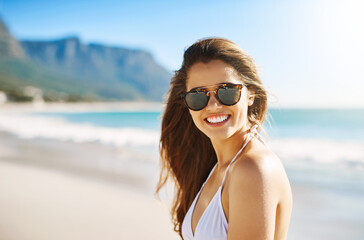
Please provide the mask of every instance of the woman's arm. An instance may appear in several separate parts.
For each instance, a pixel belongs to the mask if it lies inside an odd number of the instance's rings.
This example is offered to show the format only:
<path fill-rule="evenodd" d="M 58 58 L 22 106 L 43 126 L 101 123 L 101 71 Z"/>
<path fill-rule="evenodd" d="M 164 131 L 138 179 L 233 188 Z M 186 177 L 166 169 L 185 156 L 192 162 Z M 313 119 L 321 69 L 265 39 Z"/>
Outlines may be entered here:
<path fill-rule="evenodd" d="M 229 215 L 228 240 L 273 240 L 274 236 L 276 212 L 278 201 L 277 187 L 276 185 L 277 174 L 271 156 L 255 156 L 253 157 L 241 159 L 243 161 L 237 161 L 231 172 L 231 177 L 229 185 Z"/>

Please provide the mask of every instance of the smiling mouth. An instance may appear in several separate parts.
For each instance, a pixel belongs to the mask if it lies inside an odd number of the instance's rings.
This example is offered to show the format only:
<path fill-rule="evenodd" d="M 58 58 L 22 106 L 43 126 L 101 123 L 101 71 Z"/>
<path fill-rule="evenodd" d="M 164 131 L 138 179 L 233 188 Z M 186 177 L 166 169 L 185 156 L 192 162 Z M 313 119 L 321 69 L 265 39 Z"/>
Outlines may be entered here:
<path fill-rule="evenodd" d="M 204 120 L 208 125 L 213 126 L 220 126 L 224 124 L 229 120 L 231 115 L 223 114 L 225 115 L 221 115 L 209 117 L 205 118 Z"/>

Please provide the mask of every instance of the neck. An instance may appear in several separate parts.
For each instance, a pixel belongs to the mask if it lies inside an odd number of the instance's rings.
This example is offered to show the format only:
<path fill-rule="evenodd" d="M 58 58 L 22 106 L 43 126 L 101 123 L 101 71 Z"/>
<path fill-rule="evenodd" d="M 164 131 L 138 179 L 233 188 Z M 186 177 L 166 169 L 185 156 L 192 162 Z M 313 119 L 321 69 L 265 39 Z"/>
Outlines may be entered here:
<path fill-rule="evenodd" d="M 237 131 L 234 135 L 227 139 L 211 139 L 211 141 L 217 157 L 217 164 L 216 168 L 219 170 L 222 170 L 226 168 L 230 162 L 235 156 L 240 149 L 242 148 L 243 144 L 247 141 L 249 134 L 248 135 L 250 128 L 248 127 L 241 129 L 241 131 Z"/>

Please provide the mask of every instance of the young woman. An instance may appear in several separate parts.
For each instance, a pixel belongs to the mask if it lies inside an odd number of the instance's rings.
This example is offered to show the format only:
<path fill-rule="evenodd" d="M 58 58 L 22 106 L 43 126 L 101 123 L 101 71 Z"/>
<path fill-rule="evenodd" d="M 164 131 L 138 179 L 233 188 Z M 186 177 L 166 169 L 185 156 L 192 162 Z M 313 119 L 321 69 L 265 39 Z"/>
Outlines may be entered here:
<path fill-rule="evenodd" d="M 289 181 L 281 161 L 268 147 L 257 130 L 263 129 L 267 108 L 267 94 L 258 75 L 253 59 L 244 52 L 234 43 L 226 39 L 218 38 L 210 38 L 198 41 L 189 47 L 185 52 L 182 66 L 175 74 L 171 81 L 166 108 L 162 120 L 162 130 L 160 142 L 160 149 L 162 160 L 162 169 L 157 189 L 157 194 L 170 176 L 175 183 L 176 193 L 171 213 L 175 231 L 184 239 L 210 240 L 214 239 L 281 240 L 286 239 L 290 220 L 292 205 L 292 196 Z"/>

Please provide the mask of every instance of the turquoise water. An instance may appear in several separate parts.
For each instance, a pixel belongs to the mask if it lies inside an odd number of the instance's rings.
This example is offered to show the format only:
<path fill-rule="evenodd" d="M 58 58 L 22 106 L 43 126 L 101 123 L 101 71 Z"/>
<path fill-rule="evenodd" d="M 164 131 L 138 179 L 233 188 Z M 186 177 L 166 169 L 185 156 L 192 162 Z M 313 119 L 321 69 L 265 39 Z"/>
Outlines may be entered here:
<path fill-rule="evenodd" d="M 356 140 L 364 142 L 364 109 L 286 109 L 282 110 L 278 109 L 269 110 L 273 118 L 272 123 L 272 128 L 267 127 L 269 133 L 274 137 L 314 138 L 323 138 L 347 140 Z"/>
<path fill-rule="evenodd" d="M 364 109 L 272 109 L 268 111 L 272 117 L 270 118 L 271 126 L 266 123 L 266 128 L 268 133 L 271 137 L 317 139 L 325 138 L 329 139 L 352 140 L 364 142 Z M 86 123 L 96 126 L 118 128 L 136 128 L 160 131 L 161 112 L 81 112 L 79 113 L 39 113 L 36 115 L 50 116 L 62 118 L 70 122 L 83 124 Z"/>

